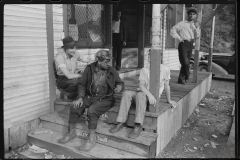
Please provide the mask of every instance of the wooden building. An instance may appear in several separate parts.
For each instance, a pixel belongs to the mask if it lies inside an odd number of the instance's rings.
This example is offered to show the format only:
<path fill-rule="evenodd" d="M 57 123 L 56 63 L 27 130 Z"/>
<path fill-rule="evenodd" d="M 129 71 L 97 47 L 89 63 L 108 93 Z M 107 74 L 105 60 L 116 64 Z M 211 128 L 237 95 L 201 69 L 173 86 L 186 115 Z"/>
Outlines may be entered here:
<path fill-rule="evenodd" d="M 66 104 L 56 101 L 59 92 L 56 90 L 52 64 L 55 55 L 60 52 L 62 44 L 61 40 L 64 36 L 71 35 L 78 43 L 77 50 L 82 56 L 84 60 L 91 62 L 94 60 L 94 54 L 100 49 L 112 50 L 111 20 L 117 7 L 122 9 L 122 18 L 125 22 L 127 27 L 127 46 L 123 49 L 128 55 L 132 50 L 138 55 L 131 60 L 137 62 L 136 68 L 131 68 L 129 73 L 128 69 L 120 71 L 121 78 L 137 75 L 139 71 L 144 65 L 147 57 L 146 55 L 151 47 L 152 9 L 152 5 L 123 5 L 79 4 L 64 5 L 60 4 L 47 5 L 41 4 L 9 4 L 4 6 L 4 137 L 5 151 L 16 148 L 26 143 L 30 131 L 35 131 L 41 122 L 44 116 L 60 111 L 55 106 L 63 106 Z M 181 4 L 172 4 L 166 5 L 162 4 L 159 10 L 162 17 L 162 25 L 158 27 L 161 31 L 160 38 L 162 42 L 162 59 L 163 63 L 169 66 L 171 70 L 179 70 L 180 66 L 177 49 L 178 42 L 169 35 L 170 29 L 178 22 L 184 19 L 185 15 L 185 5 Z M 209 90 L 211 81 L 207 73 L 199 83 L 189 88 L 190 96 L 182 98 L 188 94 L 178 97 L 179 103 L 185 103 L 189 107 L 188 100 L 192 94 L 200 93 L 198 88 L 204 88 L 196 101 L 192 102 L 190 107 L 183 119 L 174 130 L 164 143 L 159 141 L 164 133 L 156 126 L 164 121 L 163 117 L 156 119 L 162 113 L 171 114 L 168 111 L 168 105 L 162 110 L 157 113 L 154 120 L 155 126 L 155 134 L 152 133 L 155 138 L 154 144 L 149 145 L 146 152 L 147 157 L 153 157 L 159 154 L 179 128 L 188 118 L 197 104 Z M 87 63 L 79 63 L 79 67 L 84 69 Z M 182 109 L 173 114 L 182 114 Z M 179 71 L 174 71 L 175 76 Z M 175 121 L 171 115 L 172 122 Z M 170 130 L 173 131 L 170 127 L 166 131 Z M 148 115 L 153 115 L 149 112 Z"/>

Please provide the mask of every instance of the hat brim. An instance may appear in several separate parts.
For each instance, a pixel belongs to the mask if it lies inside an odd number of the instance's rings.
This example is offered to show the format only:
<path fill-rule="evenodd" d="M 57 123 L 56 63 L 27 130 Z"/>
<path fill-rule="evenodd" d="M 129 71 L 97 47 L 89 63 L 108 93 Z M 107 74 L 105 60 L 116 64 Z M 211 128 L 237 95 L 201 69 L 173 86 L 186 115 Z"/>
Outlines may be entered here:
<path fill-rule="evenodd" d="M 191 9 L 187 11 L 187 14 L 193 13 L 197 14 L 197 11 L 193 9 Z"/>

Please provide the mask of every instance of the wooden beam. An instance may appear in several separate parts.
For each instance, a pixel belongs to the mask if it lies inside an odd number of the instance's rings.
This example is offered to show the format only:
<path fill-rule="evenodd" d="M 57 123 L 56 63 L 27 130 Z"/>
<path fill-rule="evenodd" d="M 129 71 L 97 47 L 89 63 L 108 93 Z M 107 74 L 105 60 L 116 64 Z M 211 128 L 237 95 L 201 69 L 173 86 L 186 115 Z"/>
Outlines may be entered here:
<path fill-rule="evenodd" d="M 226 4 L 220 4 L 208 17 L 203 20 L 201 24 L 201 28 L 205 28 L 207 23 L 211 20 L 212 20 L 213 17 L 223 9 L 224 6 L 225 8 Z"/>
<path fill-rule="evenodd" d="M 69 35 L 68 26 L 68 21 L 67 8 L 67 4 L 63 4 L 63 26 L 65 38 L 66 37 Z"/>
<path fill-rule="evenodd" d="M 211 37 L 210 44 L 209 53 L 208 68 L 208 72 L 212 72 L 212 59 L 213 47 L 214 35 L 215 21 L 215 16 L 214 16 L 212 21 L 211 32 Z M 215 4 L 213 4 L 212 7 L 213 10 L 215 10 L 217 5 Z"/>
<path fill-rule="evenodd" d="M 194 60 L 194 64 L 193 79 L 193 83 L 197 83 L 198 81 L 198 73 L 199 57 L 200 41 L 201 33 L 201 29 L 200 31 L 200 36 L 196 39 L 195 44 L 195 49 Z M 197 9 L 198 15 L 197 20 L 199 24 L 199 26 L 201 26 L 202 16 L 202 12 L 203 4 L 199 4 Z"/>
<path fill-rule="evenodd" d="M 139 24 L 138 23 L 139 28 L 138 33 L 138 68 L 143 68 L 144 66 L 144 32 L 145 16 L 145 5 L 143 4 L 139 4 L 138 9 L 138 14 L 139 12 L 138 16 Z"/>
<path fill-rule="evenodd" d="M 153 105 L 150 105 L 149 110 L 150 108 L 150 112 L 158 112 L 159 110 L 159 95 L 160 77 L 160 69 L 161 51 L 160 33 L 161 27 L 161 14 L 160 10 L 161 8 L 161 4 L 153 4 L 152 11 L 152 47 L 150 55 L 150 91 L 154 97 L 155 97 L 157 102 L 157 103 L 155 108 Z"/>
<path fill-rule="evenodd" d="M 109 22 L 110 31 L 109 44 L 110 42 L 109 47 L 109 52 L 112 56 L 112 49 L 113 51 L 112 42 L 112 25 L 113 11 L 113 4 L 109 4 L 109 13 L 108 11 L 109 15 L 109 19 L 108 19 L 110 23 Z M 112 66 L 114 66 L 113 63 L 112 59 L 111 59 L 109 64 Z"/>
<path fill-rule="evenodd" d="M 54 56 L 54 44 L 53 31 L 54 33 L 53 26 L 53 11 L 52 4 L 46 4 L 46 16 L 47 34 L 47 38 L 48 56 L 48 62 L 49 78 L 50 102 L 50 111 L 53 112 L 54 110 L 54 102 L 56 99 L 56 85 L 53 66 Z"/>
<path fill-rule="evenodd" d="M 167 8 L 168 4 L 161 4 L 161 11 L 160 12 L 164 11 L 163 10 Z"/>

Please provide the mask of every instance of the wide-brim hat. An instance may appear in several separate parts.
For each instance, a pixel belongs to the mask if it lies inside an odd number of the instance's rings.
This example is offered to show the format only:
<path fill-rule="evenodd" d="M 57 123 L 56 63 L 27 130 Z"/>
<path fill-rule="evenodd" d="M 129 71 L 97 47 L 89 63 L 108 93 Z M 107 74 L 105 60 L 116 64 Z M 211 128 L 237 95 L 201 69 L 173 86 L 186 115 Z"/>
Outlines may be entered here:
<path fill-rule="evenodd" d="M 99 50 L 95 55 L 96 60 L 101 60 L 99 61 L 108 60 L 112 59 L 112 56 L 111 55 L 108 51 L 104 50 Z"/>
<path fill-rule="evenodd" d="M 188 14 L 190 14 L 192 12 L 196 14 L 197 14 L 197 11 L 194 9 L 192 8 L 188 10 L 187 13 Z"/>
<path fill-rule="evenodd" d="M 63 40 L 62 38 L 63 46 L 60 48 L 69 47 L 75 47 L 76 45 L 76 43 L 71 36 L 69 36 L 65 37 Z"/>

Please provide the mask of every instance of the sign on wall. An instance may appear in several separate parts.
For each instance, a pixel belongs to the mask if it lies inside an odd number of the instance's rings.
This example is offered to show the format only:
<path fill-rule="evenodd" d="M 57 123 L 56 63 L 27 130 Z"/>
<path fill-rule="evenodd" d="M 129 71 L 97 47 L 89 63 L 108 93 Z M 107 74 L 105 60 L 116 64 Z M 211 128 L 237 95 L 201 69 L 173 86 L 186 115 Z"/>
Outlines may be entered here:
<path fill-rule="evenodd" d="M 70 36 L 76 41 L 78 41 L 78 26 L 75 24 L 69 24 L 69 36 Z"/>

